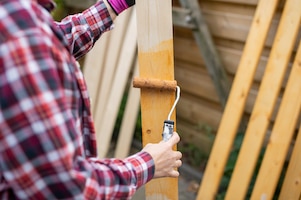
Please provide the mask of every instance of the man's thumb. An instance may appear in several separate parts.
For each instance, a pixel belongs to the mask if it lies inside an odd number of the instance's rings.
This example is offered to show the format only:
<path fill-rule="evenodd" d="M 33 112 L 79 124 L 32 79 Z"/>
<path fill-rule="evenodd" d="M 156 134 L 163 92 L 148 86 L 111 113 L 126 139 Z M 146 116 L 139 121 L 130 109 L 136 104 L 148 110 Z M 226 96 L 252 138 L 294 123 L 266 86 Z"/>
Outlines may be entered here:
<path fill-rule="evenodd" d="M 176 144 L 180 141 L 180 138 L 177 132 L 173 132 L 173 133 L 172 137 L 168 140 L 169 144 L 170 142 L 172 146 Z"/>

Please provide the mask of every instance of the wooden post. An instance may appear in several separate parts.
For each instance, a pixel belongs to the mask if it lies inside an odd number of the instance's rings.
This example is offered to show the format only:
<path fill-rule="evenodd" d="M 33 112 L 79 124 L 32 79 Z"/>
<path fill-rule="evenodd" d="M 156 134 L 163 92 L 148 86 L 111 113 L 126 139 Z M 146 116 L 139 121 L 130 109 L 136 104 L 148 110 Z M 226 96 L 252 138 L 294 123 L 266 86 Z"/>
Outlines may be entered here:
<path fill-rule="evenodd" d="M 138 54 L 140 77 L 143 78 L 152 78 L 162 80 L 174 80 L 173 39 L 172 14 L 172 7 L 171 0 L 140 0 L 136 2 L 138 37 Z M 143 145 L 158 142 L 162 140 L 162 129 L 164 120 L 167 119 L 168 114 L 175 100 L 175 92 L 171 90 L 162 90 L 145 88 L 141 88 L 141 104 L 142 126 Z M 149 182 L 146 186 L 146 199 L 155 199 L 153 200 L 167 199 L 178 200 L 178 178 L 163 178 L 161 179 L 155 179 Z M 175 120 L 175 115 L 173 112 L 172 120 Z"/>

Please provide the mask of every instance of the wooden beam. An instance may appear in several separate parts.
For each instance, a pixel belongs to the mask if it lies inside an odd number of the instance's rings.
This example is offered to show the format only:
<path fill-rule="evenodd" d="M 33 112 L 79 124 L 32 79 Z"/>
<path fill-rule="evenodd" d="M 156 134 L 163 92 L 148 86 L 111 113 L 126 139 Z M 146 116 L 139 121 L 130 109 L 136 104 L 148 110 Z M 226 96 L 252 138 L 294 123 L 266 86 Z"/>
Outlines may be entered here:
<path fill-rule="evenodd" d="M 284 179 L 279 198 L 279 200 L 294 199 L 300 199 L 301 191 L 300 183 L 301 177 L 301 158 L 300 160 L 301 154 L 301 126 L 299 126 L 299 130 L 294 146 L 293 152 L 291 157 L 289 163 L 286 174 Z"/>
<path fill-rule="evenodd" d="M 264 46 L 265 40 L 277 6 L 278 1 L 261 0 L 258 5 L 250 31 L 237 72 L 236 76 L 234 80 L 227 104 L 223 115 L 221 121 L 218 131 L 204 175 L 200 189 L 197 198 L 199 200 L 203 199 L 206 200 L 210 200 L 215 199 L 224 170 L 227 161 L 240 123 L 241 121 L 247 97 L 251 87 L 259 59 Z"/>
<path fill-rule="evenodd" d="M 141 78 L 151 78 L 163 80 L 174 80 L 174 66 L 173 43 L 172 10 L 172 5 L 171 0 L 161 1 L 163 0 L 140 0 L 136 2 L 137 17 L 138 35 L 138 55 L 140 75 Z M 143 144 L 158 142 L 162 140 L 162 128 L 164 120 L 166 119 L 175 99 L 175 91 L 160 91 L 160 90 L 141 88 L 141 107 Z M 146 199 L 157 200 L 163 199 L 165 200 L 169 199 L 178 200 L 178 178 L 163 178 L 150 181 L 146 186 Z M 171 120 L 175 120 L 175 113 L 173 113 Z"/>
<path fill-rule="evenodd" d="M 275 41 L 267 64 L 266 69 L 252 113 L 250 121 L 247 128 L 241 148 L 231 180 L 226 198 L 230 200 L 237 197 L 243 199 L 246 194 L 250 182 L 265 138 L 266 132 L 271 121 L 271 117 L 273 113 L 288 65 L 299 29 L 301 16 L 301 2 L 297 0 L 288 0 L 277 31 Z M 259 200 L 261 194 L 266 193 L 267 199 L 272 198 L 270 189 L 279 181 L 269 182 L 277 177 L 277 176 L 269 178 L 267 174 L 264 176 L 260 177 L 261 182 L 256 182 L 257 186 L 254 189 L 253 193 Z M 279 116 L 282 106 L 281 106 L 272 132 L 272 136 L 278 132 L 276 128 L 278 123 Z M 290 122 L 294 122 L 293 113 L 289 115 L 285 115 L 285 119 L 290 118 Z M 290 130 L 288 126 L 284 131 L 287 138 L 289 138 Z M 274 154 L 278 157 L 279 161 L 277 165 L 279 166 L 281 162 L 281 152 Z M 268 170 L 268 174 L 275 174 L 271 172 L 277 171 L 276 167 L 272 170 Z M 292 111 L 289 106 L 285 111 Z M 268 146 L 272 146 L 273 142 L 270 141 Z M 294 100 L 297 99 L 297 94 L 294 95 Z M 299 112 L 296 106 L 293 110 Z M 287 125 L 291 124 L 286 121 L 282 118 Z M 285 147 L 284 145 L 280 148 L 284 151 Z M 292 106 L 294 101 L 291 98 Z M 297 81 L 296 87 L 298 87 L 298 83 Z M 286 139 L 282 138 L 282 142 Z M 271 163 L 275 163 L 273 160 Z"/>
<path fill-rule="evenodd" d="M 113 157 L 120 158 L 124 158 L 129 155 L 134 132 L 135 130 L 135 126 L 137 122 L 137 117 L 139 112 L 140 94 L 139 90 L 136 89 L 130 86 L 128 96 L 125 109 L 121 126 L 120 130 L 116 147 L 115 156 Z M 132 78 L 138 76 L 138 61 L 136 61 L 133 76 Z"/>
<path fill-rule="evenodd" d="M 115 28 L 109 32 L 110 36 L 107 40 L 109 40 L 106 48 L 103 47 L 103 51 L 105 51 L 106 55 L 103 62 L 103 70 L 101 80 L 101 84 L 99 84 L 98 91 L 97 102 L 95 102 L 95 116 L 96 126 L 96 130 L 99 130 L 101 124 L 98 122 L 102 122 L 104 118 L 107 118 L 104 113 L 107 106 L 110 93 L 112 88 L 114 77 L 116 73 L 118 62 L 119 61 L 124 40 L 125 40 L 126 31 L 129 25 L 131 14 L 132 16 L 132 9 L 128 9 L 119 16 L 115 21 Z M 97 55 L 93 55 L 97 58 L 100 59 Z"/>
<path fill-rule="evenodd" d="M 300 44 L 285 91 L 282 100 L 272 132 L 267 147 L 254 187 L 251 199 L 257 199 L 265 197 L 268 199 L 273 197 L 281 172 L 294 132 L 300 113 L 301 99 L 301 66 L 301 46 Z M 301 1 L 297 0 L 288 0 L 286 3 L 274 44 L 274 49 L 272 49 L 271 56 L 266 70 L 270 77 L 263 80 L 262 90 L 265 90 L 266 96 L 261 105 L 263 106 L 275 104 L 275 100 L 268 100 L 274 98 L 273 93 L 278 90 L 278 92 L 283 79 L 286 67 L 292 54 L 292 50 L 295 43 L 296 37 L 300 27 L 301 17 Z M 248 151 L 257 152 L 256 148 L 257 144 L 251 141 L 254 141 L 260 144 L 260 138 L 263 133 L 256 131 L 255 137 L 250 136 L 249 138 L 256 140 L 249 141 L 252 143 L 252 148 Z M 269 111 L 265 108 L 261 108 L 261 113 L 265 113 L 267 116 L 267 121 L 262 116 L 254 117 L 254 121 L 260 120 L 264 122 L 268 121 L 268 115 Z M 250 157 L 248 157 L 248 162 L 250 162 Z"/>
<path fill-rule="evenodd" d="M 99 88 L 102 82 L 103 75 L 104 69 L 104 61 L 106 57 L 107 53 L 108 42 L 110 35 L 109 33 L 105 33 L 100 40 L 95 43 L 94 48 L 92 48 L 90 52 L 86 55 L 84 63 L 83 72 L 85 76 L 87 84 L 87 87 L 90 95 L 91 101 L 91 106 L 92 112 L 94 119 L 95 120 L 97 101 L 98 98 Z"/>
<path fill-rule="evenodd" d="M 130 19 L 128 25 L 128 30 L 124 36 L 124 40 L 121 46 L 120 54 L 113 79 L 112 84 L 107 87 L 111 87 L 107 102 L 104 111 L 102 120 L 96 121 L 96 125 L 98 145 L 98 157 L 105 157 L 108 151 L 115 123 L 124 92 L 131 69 L 132 69 L 135 58 L 137 47 L 136 38 L 137 32 L 135 28 L 136 25 L 134 12 L 130 12 Z M 113 43 L 110 45 L 114 45 Z"/>

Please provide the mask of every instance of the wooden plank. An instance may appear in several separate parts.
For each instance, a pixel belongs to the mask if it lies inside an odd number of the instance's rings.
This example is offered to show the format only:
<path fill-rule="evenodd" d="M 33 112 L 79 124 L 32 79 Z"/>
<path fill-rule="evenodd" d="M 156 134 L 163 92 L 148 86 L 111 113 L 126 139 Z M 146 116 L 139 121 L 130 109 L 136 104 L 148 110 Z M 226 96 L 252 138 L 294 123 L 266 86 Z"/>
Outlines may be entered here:
<path fill-rule="evenodd" d="M 129 90 L 128 97 L 123 117 L 119 134 L 115 153 L 115 157 L 118 158 L 124 158 L 129 155 L 131 144 L 133 137 L 134 132 L 136 123 L 137 123 L 137 118 L 139 111 L 140 96 L 140 92 L 137 88 L 130 87 Z M 136 61 L 136 62 L 132 79 L 133 78 L 138 76 L 138 61 Z"/>
<path fill-rule="evenodd" d="M 201 0 L 200 3 L 201 9 L 205 11 L 216 11 L 221 12 L 230 13 L 247 16 L 253 17 L 256 9 L 257 4 L 251 5 L 240 3 L 235 4 L 227 2 L 208 1 Z"/>
<path fill-rule="evenodd" d="M 215 41 L 220 38 L 227 40 L 243 43 L 245 42 L 249 32 L 253 17 L 252 12 L 254 8 L 246 10 L 244 5 L 235 9 L 235 5 L 229 4 L 226 8 L 225 4 L 212 6 L 211 1 L 201 1 L 200 5 L 203 11 L 203 15 L 209 28 L 211 33 L 214 37 Z M 265 45 L 267 47 L 271 47 L 274 40 L 276 31 L 279 23 L 279 19 L 282 13 L 279 10 L 274 16 L 272 22 Z M 193 38 L 190 31 L 187 29 L 180 28 L 176 26 L 175 29 L 175 39 L 178 37 L 182 37 L 193 40 Z M 299 39 L 301 36 L 301 32 L 298 37 Z"/>
<path fill-rule="evenodd" d="M 277 1 L 261 0 L 258 5 L 246 44 L 231 91 L 218 131 L 204 175 L 201 186 L 198 193 L 197 198 L 199 200 L 203 199 L 208 200 L 214 199 L 220 183 L 227 160 L 231 150 L 234 139 L 240 123 L 247 97 L 247 95 L 251 87 L 253 79 L 267 35 L 275 10 L 277 5 Z"/>
<path fill-rule="evenodd" d="M 210 32 L 201 10 L 199 6 L 198 0 L 180 0 L 180 4 L 184 7 L 190 9 L 192 13 L 191 15 L 192 17 L 191 21 L 195 24 L 197 28 L 192 29 L 195 40 L 201 53 L 205 63 L 205 65 L 211 77 L 217 93 L 219 97 L 221 105 L 224 107 L 226 103 L 228 96 L 230 88 L 230 83 L 226 72 L 218 54 L 215 46 Z"/>
<path fill-rule="evenodd" d="M 243 15 L 224 12 L 210 11 L 204 11 L 204 16 L 212 33 L 215 37 L 220 37 L 232 40 L 238 41 L 245 42 L 249 33 L 250 29 L 253 19 L 252 17 Z M 265 46 L 270 46 L 272 45 L 276 30 L 278 25 L 278 21 L 274 20 L 273 19 L 271 29 L 269 30 L 267 39 L 265 43 Z"/>
<path fill-rule="evenodd" d="M 211 103 L 199 98 L 197 98 L 192 95 L 182 92 L 181 97 L 181 101 L 178 102 L 177 109 L 178 113 L 181 113 L 181 117 L 185 119 L 189 119 L 190 122 L 196 124 L 200 123 L 204 123 L 206 122 L 208 126 L 214 127 L 218 127 L 218 125 L 222 116 L 222 107 L 218 104 Z"/>
<path fill-rule="evenodd" d="M 196 64 L 205 67 L 205 64 L 203 60 L 197 45 L 196 45 L 194 41 L 189 39 L 175 38 L 174 42 L 175 48 L 175 52 L 176 60 L 180 60 L 190 64 Z"/>
<path fill-rule="evenodd" d="M 221 2 L 232 3 L 239 4 L 252 5 L 256 6 L 258 4 L 259 0 L 213 0 L 211 1 L 217 2 Z M 280 0 L 280 4 L 282 5 L 284 0 Z"/>
<path fill-rule="evenodd" d="M 97 101 L 97 98 L 99 89 L 98 89 L 101 82 L 103 71 L 103 64 L 107 53 L 106 49 L 107 47 L 110 34 L 107 33 L 103 35 L 101 39 L 96 42 L 92 50 L 86 55 L 83 69 L 83 73 L 85 77 L 87 83 L 87 87 L 90 95 L 91 100 L 93 117 L 95 117 L 95 113 Z"/>
<path fill-rule="evenodd" d="M 301 72 L 301 44 L 300 46 L 296 58 L 282 101 L 267 147 L 256 181 L 252 194 L 251 199 L 260 199 L 264 198 L 268 199 L 272 199 L 280 176 L 281 171 L 287 155 L 295 129 L 298 118 L 300 114 L 301 102 L 301 78 L 300 80 Z M 288 21 L 284 21 L 287 32 L 294 32 L 294 29 L 299 29 L 301 18 L 301 2 L 297 0 L 288 0 L 284 12 L 283 16 L 290 16 Z M 289 42 L 288 39 L 283 38 L 283 41 Z M 284 30 L 281 35 L 281 36 L 285 37 Z M 253 144 L 252 151 L 254 150 L 254 142 Z M 287 22 L 290 21 L 289 28 Z M 290 39 L 294 41 L 294 36 Z M 282 51 L 286 51 L 285 47 Z M 281 56 L 278 51 L 278 56 Z"/>
<path fill-rule="evenodd" d="M 180 63 L 184 63 L 187 65 L 193 65 L 198 68 L 200 67 L 205 68 L 204 63 L 202 57 L 198 51 L 198 46 L 194 43 L 192 39 L 176 37 L 174 41 L 175 49 L 175 64 Z M 240 46 L 238 47 L 231 47 L 230 44 L 217 44 L 217 50 L 220 56 L 220 57 L 226 68 L 228 75 L 234 76 L 236 73 L 240 59 L 242 55 L 242 50 Z M 255 74 L 254 79 L 259 82 L 261 81 L 267 61 L 268 57 L 263 55 L 262 55 L 258 64 L 258 67 Z"/>
<path fill-rule="evenodd" d="M 136 39 L 137 32 L 136 29 L 135 12 L 132 12 L 127 29 L 122 47 L 120 56 L 118 59 L 117 70 L 116 70 L 112 86 L 110 92 L 108 100 L 106 104 L 106 107 L 104 111 L 104 118 L 100 121 L 96 122 L 96 127 L 98 127 L 97 131 L 97 135 L 98 145 L 98 157 L 105 157 L 109 148 L 113 130 L 119 109 L 120 105 L 128 78 L 130 72 L 133 65 L 134 59 L 136 54 L 136 50 L 137 46 Z"/>
<path fill-rule="evenodd" d="M 176 72 L 182 69 L 177 68 L 188 66 L 193 66 L 196 68 L 200 68 L 205 69 L 203 60 L 201 55 L 197 51 L 197 46 L 191 39 L 185 38 L 175 38 L 174 44 L 175 46 L 175 63 L 177 70 L 175 70 L 176 74 L 180 74 Z M 237 43 L 233 44 L 233 40 L 230 45 L 224 40 L 218 42 L 216 47 L 220 56 L 220 57 L 226 68 L 227 72 L 230 77 L 235 76 L 238 66 L 240 59 L 242 55 L 241 45 Z M 267 62 L 268 58 L 269 51 L 264 54 L 268 55 L 261 55 L 259 63 L 254 76 L 254 81 L 261 82 Z M 287 73 L 284 78 L 287 80 L 289 74 Z M 282 87 L 285 87 L 285 80 Z M 197 80 L 190 80 L 193 81 L 199 81 Z M 291 62 L 289 66 L 291 68 Z M 206 81 L 203 81 L 206 85 Z M 299 41 L 299 35 L 298 38 Z M 184 71 L 184 69 L 181 70 Z"/>
<path fill-rule="evenodd" d="M 188 93 L 193 94 L 200 97 L 205 98 L 216 103 L 219 103 L 219 99 L 215 90 L 215 88 L 209 76 L 208 71 L 200 67 L 191 65 L 180 61 L 175 63 L 175 76 L 178 83 L 185 92 Z"/>
<path fill-rule="evenodd" d="M 281 190 L 279 198 L 279 200 L 295 199 L 299 199 L 301 194 L 300 179 L 301 181 L 301 158 L 300 160 L 301 154 L 301 127 L 300 125 L 299 130 L 294 146 L 293 152 L 289 162 L 289 164 Z"/>
<path fill-rule="evenodd" d="M 256 165 L 258 158 L 273 111 L 281 86 L 292 52 L 294 46 L 300 23 L 301 9 L 301 2 L 297 3 L 298 0 L 288 0 L 280 22 L 271 54 L 267 64 L 267 66 L 264 77 L 262 81 L 252 114 L 245 135 L 232 177 L 230 183 L 226 197 L 226 199 L 241 198 L 243 199 L 246 193 Z M 261 198 L 257 195 L 257 200 Z M 299 12 L 300 14 L 295 14 Z"/>
<path fill-rule="evenodd" d="M 136 2 L 138 34 L 138 53 L 140 73 L 140 78 L 154 78 L 162 80 L 174 80 L 173 30 L 172 25 L 172 5 L 171 0 L 162 1 L 160 0 L 140 0 Z M 142 126 L 143 145 L 152 142 L 158 142 L 162 140 L 162 128 L 164 120 L 166 119 L 175 99 L 175 94 L 171 91 L 160 91 L 149 89 L 141 89 L 141 104 Z M 161 179 L 155 179 L 149 182 L 146 186 L 146 199 L 152 199 L 156 200 L 165 199 L 169 199 L 178 200 L 178 178 L 163 178 Z M 175 120 L 175 113 L 173 113 L 172 120 Z"/>
<path fill-rule="evenodd" d="M 220 2 L 235 3 L 250 5 L 252 5 L 256 6 L 258 4 L 258 0 L 211 0 L 213 1 Z"/>
<path fill-rule="evenodd" d="M 127 28 L 132 11 L 132 9 L 128 9 L 119 16 L 115 21 L 115 25 L 114 29 L 109 32 L 110 36 L 109 45 L 103 50 L 107 52 L 104 61 L 104 67 L 103 74 L 101 78 L 101 83 L 98 89 L 97 103 L 95 101 L 95 121 L 100 122 L 103 120 L 108 101 L 111 90 L 116 69 L 120 55 L 126 30 Z M 100 130 L 100 123 L 96 123 L 96 130 Z"/>

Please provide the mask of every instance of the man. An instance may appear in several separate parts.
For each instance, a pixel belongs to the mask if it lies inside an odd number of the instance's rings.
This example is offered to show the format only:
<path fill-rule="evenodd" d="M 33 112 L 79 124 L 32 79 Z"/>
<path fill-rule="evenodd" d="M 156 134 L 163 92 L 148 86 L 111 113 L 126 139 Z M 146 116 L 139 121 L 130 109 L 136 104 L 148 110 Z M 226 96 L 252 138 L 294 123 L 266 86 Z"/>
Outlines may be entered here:
<path fill-rule="evenodd" d="M 91 115 L 89 98 L 85 82 L 82 74 L 75 61 L 88 52 L 103 33 L 111 29 L 116 16 L 136 2 L 129 0 L 116 0 L 100 1 L 80 14 L 69 16 L 58 23 L 54 22 L 49 12 L 54 8 L 54 3 L 50 0 L 1 0 L 0 5 L 0 169 L 0 199 L 130 199 L 138 188 L 153 178 L 179 176 L 177 169 L 181 164 L 182 153 L 172 150 L 172 146 L 178 143 L 180 139 L 176 132 L 169 141 L 146 145 L 141 152 L 124 159 L 97 159 L 94 127 Z"/>

